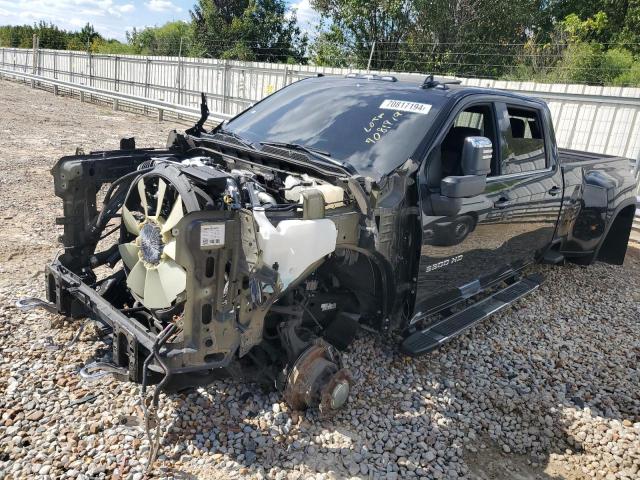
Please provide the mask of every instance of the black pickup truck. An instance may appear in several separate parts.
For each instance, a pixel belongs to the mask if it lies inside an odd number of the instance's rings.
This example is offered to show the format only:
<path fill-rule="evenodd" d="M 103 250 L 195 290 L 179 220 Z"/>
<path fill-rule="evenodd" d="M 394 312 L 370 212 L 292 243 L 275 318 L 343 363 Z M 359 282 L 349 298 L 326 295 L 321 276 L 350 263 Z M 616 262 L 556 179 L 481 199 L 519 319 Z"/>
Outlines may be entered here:
<path fill-rule="evenodd" d="M 284 88 L 208 132 L 204 127 L 209 112 L 203 95 L 201 121 L 183 134 L 171 132 L 166 150 L 135 148 L 135 139 L 122 139 L 120 149 L 61 158 L 52 170 L 56 195 L 63 199 L 64 252 L 46 270 L 48 301 L 27 298 L 19 303 L 24 308 L 39 306 L 73 318 L 88 317 L 103 324 L 112 348 L 112 362 L 88 365 L 82 373 L 89 378 L 106 372 L 168 390 L 178 390 L 229 375 L 279 388 L 293 409 L 316 405 L 326 412 L 344 405 L 350 390 L 350 374 L 341 366 L 340 355 L 361 328 L 387 334 L 408 356 L 422 355 L 538 287 L 541 278 L 524 275 L 533 262 L 589 264 L 597 260 L 622 265 L 636 207 L 637 165 L 630 159 L 558 149 L 549 111 L 544 101 L 497 90 L 467 88 L 428 77 L 423 83 L 402 82 L 392 77 L 354 75 L 305 79 Z"/>

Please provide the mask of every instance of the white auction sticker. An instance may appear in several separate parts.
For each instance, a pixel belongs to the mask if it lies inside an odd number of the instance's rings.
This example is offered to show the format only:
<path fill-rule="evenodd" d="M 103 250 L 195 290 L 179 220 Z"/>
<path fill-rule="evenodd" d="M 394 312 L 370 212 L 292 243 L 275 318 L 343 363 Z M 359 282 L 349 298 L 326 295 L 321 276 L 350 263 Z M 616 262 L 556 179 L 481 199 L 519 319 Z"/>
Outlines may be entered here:
<path fill-rule="evenodd" d="M 379 108 L 383 109 L 399 111 L 422 114 L 428 114 L 431 108 L 430 104 L 421 103 L 415 102 L 411 102 L 399 100 L 387 99 L 382 102 Z"/>
<path fill-rule="evenodd" d="M 225 223 L 219 224 L 202 224 L 201 227 L 200 244 L 202 248 L 207 248 L 219 246 L 224 246 L 225 242 Z"/>

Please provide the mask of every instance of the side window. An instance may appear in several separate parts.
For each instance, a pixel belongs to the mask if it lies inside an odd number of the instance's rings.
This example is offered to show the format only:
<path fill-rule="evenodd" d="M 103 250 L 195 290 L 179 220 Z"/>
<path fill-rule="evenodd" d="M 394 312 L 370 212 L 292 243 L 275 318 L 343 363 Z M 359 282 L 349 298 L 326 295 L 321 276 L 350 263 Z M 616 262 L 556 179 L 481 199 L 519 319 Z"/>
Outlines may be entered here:
<path fill-rule="evenodd" d="M 494 175 L 497 168 L 493 167 L 496 165 L 497 139 L 493 106 L 488 104 L 470 106 L 458 114 L 448 132 L 441 145 L 442 173 L 442 178 L 449 176 L 463 175 L 461 168 L 462 149 L 466 138 L 470 136 L 483 136 L 489 138 L 493 145 L 492 171 L 490 175 Z"/>
<path fill-rule="evenodd" d="M 505 148 L 503 152 L 500 171 L 502 175 L 526 172 L 545 169 L 547 164 L 544 139 L 540 113 L 536 110 L 507 105 L 508 127 L 503 132 Z"/>

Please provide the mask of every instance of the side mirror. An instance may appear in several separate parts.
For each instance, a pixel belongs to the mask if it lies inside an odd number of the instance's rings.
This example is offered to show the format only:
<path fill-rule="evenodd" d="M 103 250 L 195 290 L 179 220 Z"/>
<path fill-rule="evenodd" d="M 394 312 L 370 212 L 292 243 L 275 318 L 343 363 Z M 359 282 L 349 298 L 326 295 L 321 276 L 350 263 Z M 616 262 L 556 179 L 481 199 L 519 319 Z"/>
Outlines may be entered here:
<path fill-rule="evenodd" d="M 493 150 L 492 143 L 488 138 L 479 136 L 465 137 L 461 157 L 461 167 L 463 175 L 459 176 L 449 176 L 441 180 L 440 187 L 440 192 L 431 195 L 431 204 L 435 215 L 452 216 L 457 215 L 462 207 L 463 199 L 483 194 L 486 188 L 486 177 L 490 173 Z"/>
<path fill-rule="evenodd" d="M 492 146 L 491 141 L 485 137 L 475 136 L 465 137 L 461 159 L 463 176 L 450 176 L 442 179 L 440 195 L 444 197 L 455 199 L 471 197 L 482 194 L 486 186 L 486 176 L 491 172 Z"/>
<path fill-rule="evenodd" d="M 471 136 L 465 138 L 462 153 L 462 170 L 465 176 L 472 175 L 488 175 L 491 170 L 491 161 L 493 152 L 492 143 L 488 138 L 479 136 Z"/>
<path fill-rule="evenodd" d="M 463 176 L 452 176 L 444 178 L 441 182 L 441 190 L 440 194 L 445 197 L 455 199 L 472 197 L 484 193 L 486 186 L 486 176 L 467 175 Z"/>

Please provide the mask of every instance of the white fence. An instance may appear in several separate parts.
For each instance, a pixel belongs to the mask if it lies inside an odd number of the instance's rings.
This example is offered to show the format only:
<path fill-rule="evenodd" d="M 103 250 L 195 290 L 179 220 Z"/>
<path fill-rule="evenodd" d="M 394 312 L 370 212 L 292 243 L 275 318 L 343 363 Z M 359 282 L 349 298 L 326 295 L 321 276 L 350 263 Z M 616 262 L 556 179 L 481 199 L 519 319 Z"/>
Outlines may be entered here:
<path fill-rule="evenodd" d="M 318 74 L 331 75 L 344 75 L 351 72 L 367 73 L 363 70 L 297 65 L 245 62 L 200 58 L 156 57 L 91 54 L 86 52 L 0 48 L 0 77 L 10 71 L 25 74 L 24 80 L 41 78 L 43 84 L 50 83 L 55 92 L 60 87 L 94 101 L 108 101 L 117 109 L 119 101 L 124 106 L 147 110 L 151 108 L 158 110 L 160 118 L 165 111 L 197 117 L 201 91 L 207 94 L 211 110 L 218 121 L 233 115 L 278 89 L 297 80 Z M 640 88 L 553 84 L 461 78 L 463 85 L 506 89 L 546 99 L 552 114 L 559 147 L 624 156 L 640 160 Z M 371 72 L 395 75 L 402 79 L 422 80 L 426 75 L 388 72 Z M 77 84 L 77 89 L 69 88 Z"/>
<path fill-rule="evenodd" d="M 91 54 L 84 52 L 3 48 L 0 51 L 0 68 L 23 72 L 111 91 L 197 109 L 200 101 L 200 92 L 205 92 L 211 100 L 211 111 L 233 115 L 276 90 L 294 81 L 321 73 L 327 75 L 343 75 L 356 70 L 311 66 L 245 62 L 198 58 L 156 57 Z M 559 147 L 640 158 L 640 88 L 610 87 L 558 84 L 546 84 L 466 78 L 461 81 L 466 85 L 507 89 L 541 97 L 547 101 L 552 113 Z M 383 72 L 419 80 L 425 75 Z"/>

